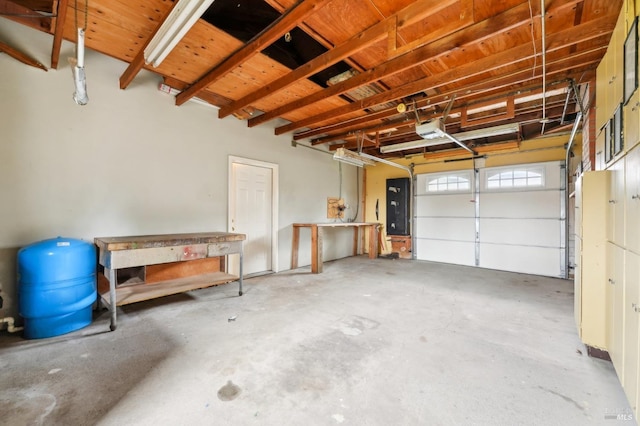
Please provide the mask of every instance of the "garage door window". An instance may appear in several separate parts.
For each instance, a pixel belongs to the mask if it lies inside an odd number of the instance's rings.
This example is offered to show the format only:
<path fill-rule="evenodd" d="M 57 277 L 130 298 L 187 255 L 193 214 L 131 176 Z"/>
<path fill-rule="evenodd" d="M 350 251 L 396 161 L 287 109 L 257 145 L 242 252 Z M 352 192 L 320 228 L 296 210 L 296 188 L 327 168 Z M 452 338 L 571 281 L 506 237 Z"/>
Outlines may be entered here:
<path fill-rule="evenodd" d="M 469 191 L 471 188 L 471 179 L 470 173 L 463 173 L 457 172 L 455 173 L 443 174 L 434 176 L 427 180 L 427 192 L 431 193 L 436 192 L 456 192 Z"/>
<path fill-rule="evenodd" d="M 487 174 L 487 188 L 491 189 L 526 188 L 534 188 L 544 186 L 544 167 L 535 166 L 537 167 L 522 168 L 522 167 L 498 170 Z"/>

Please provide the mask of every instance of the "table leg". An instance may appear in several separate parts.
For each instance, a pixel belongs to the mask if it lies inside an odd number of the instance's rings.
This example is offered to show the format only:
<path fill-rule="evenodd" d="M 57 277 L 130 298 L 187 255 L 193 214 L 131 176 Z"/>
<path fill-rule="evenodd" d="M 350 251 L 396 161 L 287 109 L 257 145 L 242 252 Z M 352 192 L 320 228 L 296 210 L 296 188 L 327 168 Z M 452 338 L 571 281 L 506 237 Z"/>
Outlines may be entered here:
<path fill-rule="evenodd" d="M 322 242 L 322 229 L 315 225 L 311 226 L 311 272 L 316 274 L 322 272 L 322 249 L 323 251 Z"/>
<path fill-rule="evenodd" d="M 291 267 L 291 269 L 296 269 L 298 266 L 298 255 L 299 241 L 300 227 L 296 226 L 293 226 L 292 243 Z"/>
<path fill-rule="evenodd" d="M 369 258 L 373 259 L 377 258 L 378 252 L 378 225 L 369 225 Z"/>
<path fill-rule="evenodd" d="M 243 283 L 243 249 L 241 246 L 239 253 L 239 296 L 243 296 L 243 291 L 242 287 Z"/>
<path fill-rule="evenodd" d="M 359 228 L 358 226 L 354 226 L 353 245 L 353 251 L 352 255 L 355 256 L 359 255 Z"/>
<path fill-rule="evenodd" d="M 116 309 L 117 309 L 116 286 L 116 269 L 108 269 L 109 283 L 110 302 L 109 306 L 110 314 L 110 330 L 115 331 L 117 326 Z"/>

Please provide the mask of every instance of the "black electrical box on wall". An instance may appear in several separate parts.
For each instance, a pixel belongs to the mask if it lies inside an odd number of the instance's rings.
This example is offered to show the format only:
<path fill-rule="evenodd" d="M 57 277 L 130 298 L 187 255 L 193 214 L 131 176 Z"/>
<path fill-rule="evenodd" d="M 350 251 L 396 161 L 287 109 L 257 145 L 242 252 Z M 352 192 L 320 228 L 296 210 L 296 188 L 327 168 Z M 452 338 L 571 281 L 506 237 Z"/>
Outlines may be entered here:
<path fill-rule="evenodd" d="M 386 231 L 387 235 L 410 235 L 409 222 L 409 208 L 410 178 L 386 179 Z"/>

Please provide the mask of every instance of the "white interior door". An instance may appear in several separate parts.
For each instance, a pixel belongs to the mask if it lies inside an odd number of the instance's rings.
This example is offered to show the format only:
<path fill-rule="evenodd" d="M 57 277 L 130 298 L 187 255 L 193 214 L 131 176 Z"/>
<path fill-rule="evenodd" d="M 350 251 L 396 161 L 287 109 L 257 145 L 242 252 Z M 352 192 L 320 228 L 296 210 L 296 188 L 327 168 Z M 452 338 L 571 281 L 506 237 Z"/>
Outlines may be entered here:
<path fill-rule="evenodd" d="M 275 219 L 277 215 L 275 211 L 277 190 L 274 184 L 277 177 L 277 165 L 236 158 L 230 158 L 230 192 L 229 215 L 229 231 L 245 234 L 243 270 L 245 276 L 259 273 L 276 271 L 275 263 Z M 236 274 L 238 270 L 237 255 L 229 258 L 229 272 Z"/>

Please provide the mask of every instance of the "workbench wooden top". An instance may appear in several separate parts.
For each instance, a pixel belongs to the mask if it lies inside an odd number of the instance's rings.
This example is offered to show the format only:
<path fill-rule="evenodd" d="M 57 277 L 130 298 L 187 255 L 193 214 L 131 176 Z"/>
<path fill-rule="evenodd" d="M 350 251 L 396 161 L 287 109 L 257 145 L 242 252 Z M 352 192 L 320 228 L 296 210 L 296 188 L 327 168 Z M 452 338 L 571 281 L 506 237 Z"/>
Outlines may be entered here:
<path fill-rule="evenodd" d="M 102 250 L 111 251 L 173 246 L 231 242 L 238 241 L 242 241 L 246 239 L 246 234 L 219 232 L 206 232 L 204 233 L 161 234 L 157 235 L 129 236 L 107 237 L 99 237 L 94 239 L 94 243 Z"/>
<path fill-rule="evenodd" d="M 294 223 L 293 226 L 298 227 L 310 227 L 314 226 L 321 227 L 346 227 L 369 226 L 376 226 L 381 224 L 374 222 L 337 222 L 333 223 Z"/>

